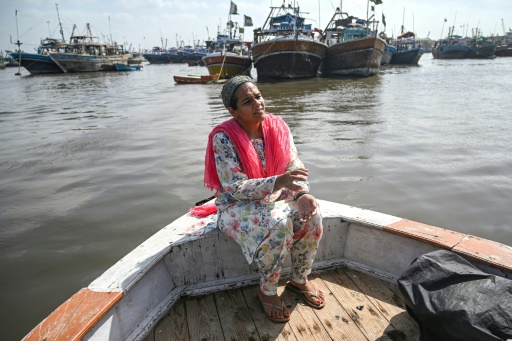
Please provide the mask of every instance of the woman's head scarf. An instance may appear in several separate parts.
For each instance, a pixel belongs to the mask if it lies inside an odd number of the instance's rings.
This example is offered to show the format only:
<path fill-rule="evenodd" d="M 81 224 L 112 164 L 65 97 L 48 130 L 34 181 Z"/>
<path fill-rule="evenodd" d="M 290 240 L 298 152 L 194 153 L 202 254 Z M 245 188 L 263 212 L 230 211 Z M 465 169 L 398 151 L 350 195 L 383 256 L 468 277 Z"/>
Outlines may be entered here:
<path fill-rule="evenodd" d="M 238 87 L 243 84 L 249 82 L 253 83 L 253 79 L 251 77 L 243 75 L 238 75 L 233 77 L 226 83 L 225 83 L 222 89 L 221 94 L 222 100 L 225 107 L 228 108 L 230 105 L 231 100 Z"/>

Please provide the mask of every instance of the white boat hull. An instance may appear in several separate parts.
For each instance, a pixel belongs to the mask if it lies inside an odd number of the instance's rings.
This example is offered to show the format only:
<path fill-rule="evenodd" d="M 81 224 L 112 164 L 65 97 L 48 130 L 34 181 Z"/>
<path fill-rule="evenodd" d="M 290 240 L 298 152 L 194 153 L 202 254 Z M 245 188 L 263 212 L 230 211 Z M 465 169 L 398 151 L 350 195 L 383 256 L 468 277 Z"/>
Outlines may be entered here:
<path fill-rule="evenodd" d="M 79 322 L 83 340 L 142 340 L 180 297 L 200 294 L 257 284 L 260 277 L 255 266 L 247 264 L 238 244 L 217 229 L 209 229 L 215 225 L 215 220 L 211 217 L 199 219 L 184 215 L 155 234 L 127 255 L 93 282 L 62 305 L 30 333 L 24 340 L 51 338 L 57 330 L 61 335 Z M 512 278 L 512 247 L 464 234 L 380 213 L 326 201 L 318 200 L 323 216 L 324 232 L 314 265 L 314 270 L 332 269 L 338 267 L 348 267 L 393 282 L 408 268 L 413 260 L 423 254 L 439 249 L 447 249 L 462 255 L 483 270 L 504 277 Z M 289 256 L 282 275 L 289 273 Z"/>

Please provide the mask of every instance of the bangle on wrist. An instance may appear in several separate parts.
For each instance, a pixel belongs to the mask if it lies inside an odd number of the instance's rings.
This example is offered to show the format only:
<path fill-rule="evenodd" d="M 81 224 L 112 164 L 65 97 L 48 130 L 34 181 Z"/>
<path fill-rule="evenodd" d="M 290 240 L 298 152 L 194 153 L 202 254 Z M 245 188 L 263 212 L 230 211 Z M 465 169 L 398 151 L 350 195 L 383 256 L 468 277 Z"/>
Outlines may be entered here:
<path fill-rule="evenodd" d="M 297 193 L 294 198 L 295 202 L 296 201 L 303 195 L 308 194 L 308 192 L 302 191 L 298 193 Z"/>

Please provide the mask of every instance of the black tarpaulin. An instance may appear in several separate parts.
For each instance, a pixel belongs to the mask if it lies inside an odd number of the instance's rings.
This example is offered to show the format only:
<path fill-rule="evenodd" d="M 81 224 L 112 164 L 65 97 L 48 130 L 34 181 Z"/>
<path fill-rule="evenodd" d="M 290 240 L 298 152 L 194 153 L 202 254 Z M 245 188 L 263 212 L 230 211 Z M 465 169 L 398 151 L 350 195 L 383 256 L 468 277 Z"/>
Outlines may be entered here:
<path fill-rule="evenodd" d="M 452 252 L 444 250 L 439 250 L 419 256 L 412 264 L 410 268 L 403 273 L 398 280 L 398 286 L 405 299 L 408 312 L 419 324 L 422 341 L 439 340 L 461 340 L 468 341 L 503 340 L 512 339 L 512 280 L 486 273 L 480 270 L 460 256 Z"/>

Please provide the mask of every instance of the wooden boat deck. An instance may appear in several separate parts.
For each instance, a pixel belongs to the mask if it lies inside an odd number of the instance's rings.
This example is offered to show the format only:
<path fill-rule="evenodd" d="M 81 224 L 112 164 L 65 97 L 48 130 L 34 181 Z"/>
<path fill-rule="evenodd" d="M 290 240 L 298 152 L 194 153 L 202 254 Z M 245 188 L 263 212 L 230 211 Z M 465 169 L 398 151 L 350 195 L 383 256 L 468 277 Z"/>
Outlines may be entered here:
<path fill-rule="evenodd" d="M 296 293 L 284 289 L 285 282 L 281 282 L 278 292 L 291 312 L 291 320 L 287 323 L 274 323 L 267 318 L 257 297 L 258 285 L 212 293 L 208 295 L 182 298 L 172 308 L 169 313 L 160 320 L 144 341 L 184 340 L 360 340 L 419 340 L 420 335 L 418 326 L 405 310 L 405 305 L 397 286 L 348 268 L 329 270 L 309 277 L 311 281 L 325 293 L 326 304 L 323 309 L 317 310 L 306 305 Z"/>

